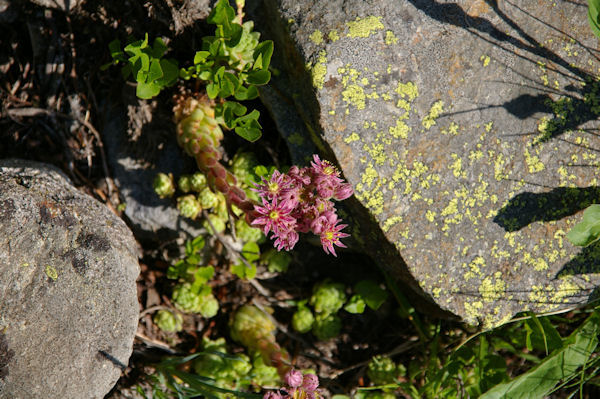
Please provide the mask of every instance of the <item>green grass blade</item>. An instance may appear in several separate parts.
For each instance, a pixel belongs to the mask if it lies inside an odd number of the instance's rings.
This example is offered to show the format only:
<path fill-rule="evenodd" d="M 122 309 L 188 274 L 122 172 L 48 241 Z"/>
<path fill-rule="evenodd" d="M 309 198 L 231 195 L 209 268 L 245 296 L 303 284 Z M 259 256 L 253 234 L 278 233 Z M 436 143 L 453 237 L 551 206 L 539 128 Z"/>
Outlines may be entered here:
<path fill-rule="evenodd" d="M 576 374 L 578 368 L 585 365 L 598 343 L 598 337 L 600 317 L 595 311 L 565 342 L 562 348 L 554 352 L 537 366 L 511 381 L 499 384 L 495 386 L 480 397 L 482 399 L 518 398 L 528 399 L 543 398 L 561 381 L 573 378 Z"/>

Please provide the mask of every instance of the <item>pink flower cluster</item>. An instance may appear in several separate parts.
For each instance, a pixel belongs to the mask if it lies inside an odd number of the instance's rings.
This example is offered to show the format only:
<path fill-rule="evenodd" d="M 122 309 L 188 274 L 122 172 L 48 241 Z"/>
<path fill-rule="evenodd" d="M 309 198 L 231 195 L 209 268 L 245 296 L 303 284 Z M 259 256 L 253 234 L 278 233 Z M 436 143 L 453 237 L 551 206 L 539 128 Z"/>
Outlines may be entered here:
<path fill-rule="evenodd" d="M 262 183 L 258 184 L 255 190 L 261 198 L 262 206 L 256 205 L 252 224 L 261 228 L 266 235 L 272 231 L 271 238 L 275 240 L 274 245 L 277 249 L 291 250 L 297 242 L 299 237 L 298 233 L 306 233 L 311 232 L 319 236 L 322 245 L 325 252 L 336 256 L 334 245 L 345 248 L 340 239 L 350 235 L 340 231 L 348 225 L 340 224 L 341 220 L 337 216 L 333 200 L 339 201 L 349 198 L 353 193 L 351 185 L 343 181 L 340 177 L 340 172 L 330 163 L 315 155 L 310 167 L 300 168 L 293 166 L 285 175 L 276 170 L 268 180 L 263 178 Z"/>
<path fill-rule="evenodd" d="M 263 397 L 263 399 L 318 399 L 323 398 L 317 389 L 319 382 L 318 377 L 314 374 L 307 373 L 303 375 L 300 371 L 292 369 L 285 376 L 285 383 L 288 385 L 277 392 L 267 392 Z"/>

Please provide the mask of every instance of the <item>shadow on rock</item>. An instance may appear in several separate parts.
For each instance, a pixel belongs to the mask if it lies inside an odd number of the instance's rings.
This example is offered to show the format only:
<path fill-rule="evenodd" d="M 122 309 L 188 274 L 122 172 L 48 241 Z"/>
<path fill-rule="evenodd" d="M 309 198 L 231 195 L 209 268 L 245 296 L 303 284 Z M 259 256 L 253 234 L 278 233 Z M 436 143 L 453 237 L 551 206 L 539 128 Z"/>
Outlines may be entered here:
<path fill-rule="evenodd" d="M 493 221 L 507 231 L 512 232 L 516 231 L 534 222 L 546 222 L 560 219 L 574 214 L 586 208 L 591 204 L 600 202 L 600 187 L 595 187 L 583 188 L 557 187 L 546 193 L 535 193 L 527 192 L 521 193 L 512 198 L 505 207 L 501 208 Z"/>

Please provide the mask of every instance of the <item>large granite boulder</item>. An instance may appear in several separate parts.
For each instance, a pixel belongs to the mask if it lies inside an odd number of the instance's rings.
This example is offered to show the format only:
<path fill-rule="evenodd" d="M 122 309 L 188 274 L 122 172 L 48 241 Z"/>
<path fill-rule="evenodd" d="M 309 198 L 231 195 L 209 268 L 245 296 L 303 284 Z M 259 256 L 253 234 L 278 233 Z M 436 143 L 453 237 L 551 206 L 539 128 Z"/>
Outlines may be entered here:
<path fill-rule="evenodd" d="M 268 36 L 276 40 L 274 64 L 281 72 L 262 93 L 297 161 L 304 161 L 314 147 L 337 161 L 356 192 L 354 237 L 362 241 L 380 265 L 412 286 L 426 298 L 470 323 L 490 326 L 504 322 L 520 311 L 531 310 L 540 312 L 564 309 L 589 301 L 599 281 L 600 244 L 583 249 L 572 246 L 564 236 L 580 218 L 580 210 L 600 199 L 597 177 L 600 140 L 596 118 L 600 112 L 596 74 L 600 66 L 596 56 L 597 40 L 588 27 L 586 6 L 572 2 L 492 1 L 376 0 L 265 0 L 262 18 Z"/>
<path fill-rule="evenodd" d="M 136 244 L 131 233 L 122 221 L 100 203 L 75 189 L 64 175 L 54 167 L 33 162 L 6 160 L 0 162 L 0 398 L 103 398 L 117 381 L 131 354 L 139 313 L 135 280 L 139 272 Z"/>

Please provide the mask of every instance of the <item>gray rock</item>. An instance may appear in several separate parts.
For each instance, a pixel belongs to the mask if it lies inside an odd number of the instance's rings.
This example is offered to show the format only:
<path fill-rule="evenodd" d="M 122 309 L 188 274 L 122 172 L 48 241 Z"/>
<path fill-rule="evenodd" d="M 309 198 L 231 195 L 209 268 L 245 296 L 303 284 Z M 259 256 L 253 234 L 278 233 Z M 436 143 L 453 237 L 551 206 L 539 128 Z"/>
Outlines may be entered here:
<path fill-rule="evenodd" d="M 135 280 L 139 272 L 136 244 L 130 231 L 120 219 L 100 203 L 75 189 L 64 175 L 53 166 L 27 161 L 5 160 L 0 162 L 0 398 L 103 398 L 117 381 L 131 354 L 139 313 Z"/>
<path fill-rule="evenodd" d="M 600 112 L 595 74 L 600 66 L 593 53 L 598 43 L 587 25 L 586 7 L 570 1 L 554 5 L 530 1 L 496 2 L 477 0 L 442 2 L 430 0 L 369 1 L 351 0 L 265 0 L 262 19 L 267 28 L 266 35 L 276 40 L 274 64 L 282 72 L 262 94 L 297 161 L 305 161 L 313 147 L 338 162 L 346 178 L 355 188 L 357 199 L 351 231 L 380 264 L 430 300 L 469 323 L 491 326 L 504 322 L 520 311 L 531 310 L 539 312 L 561 310 L 587 302 L 598 284 L 600 244 L 579 250 L 565 239 L 566 232 L 580 219 L 580 210 L 600 199 L 597 177 L 599 140 L 597 117 Z"/>
<path fill-rule="evenodd" d="M 126 205 L 124 213 L 129 220 L 136 237 L 143 241 L 164 241 L 173 239 L 183 234 L 195 237 L 203 231 L 200 224 L 180 216 L 172 199 L 160 199 L 153 189 L 152 182 L 158 173 L 172 173 L 176 178 L 185 171 L 196 170 L 193 160 L 182 152 L 178 146 L 175 137 L 175 128 L 171 120 L 172 116 L 165 112 L 155 116 L 158 111 L 155 103 L 135 99 L 129 92 L 126 98 L 128 102 L 127 108 L 117 105 L 112 106 L 108 111 L 103 136 L 109 165 L 123 201 Z"/>

